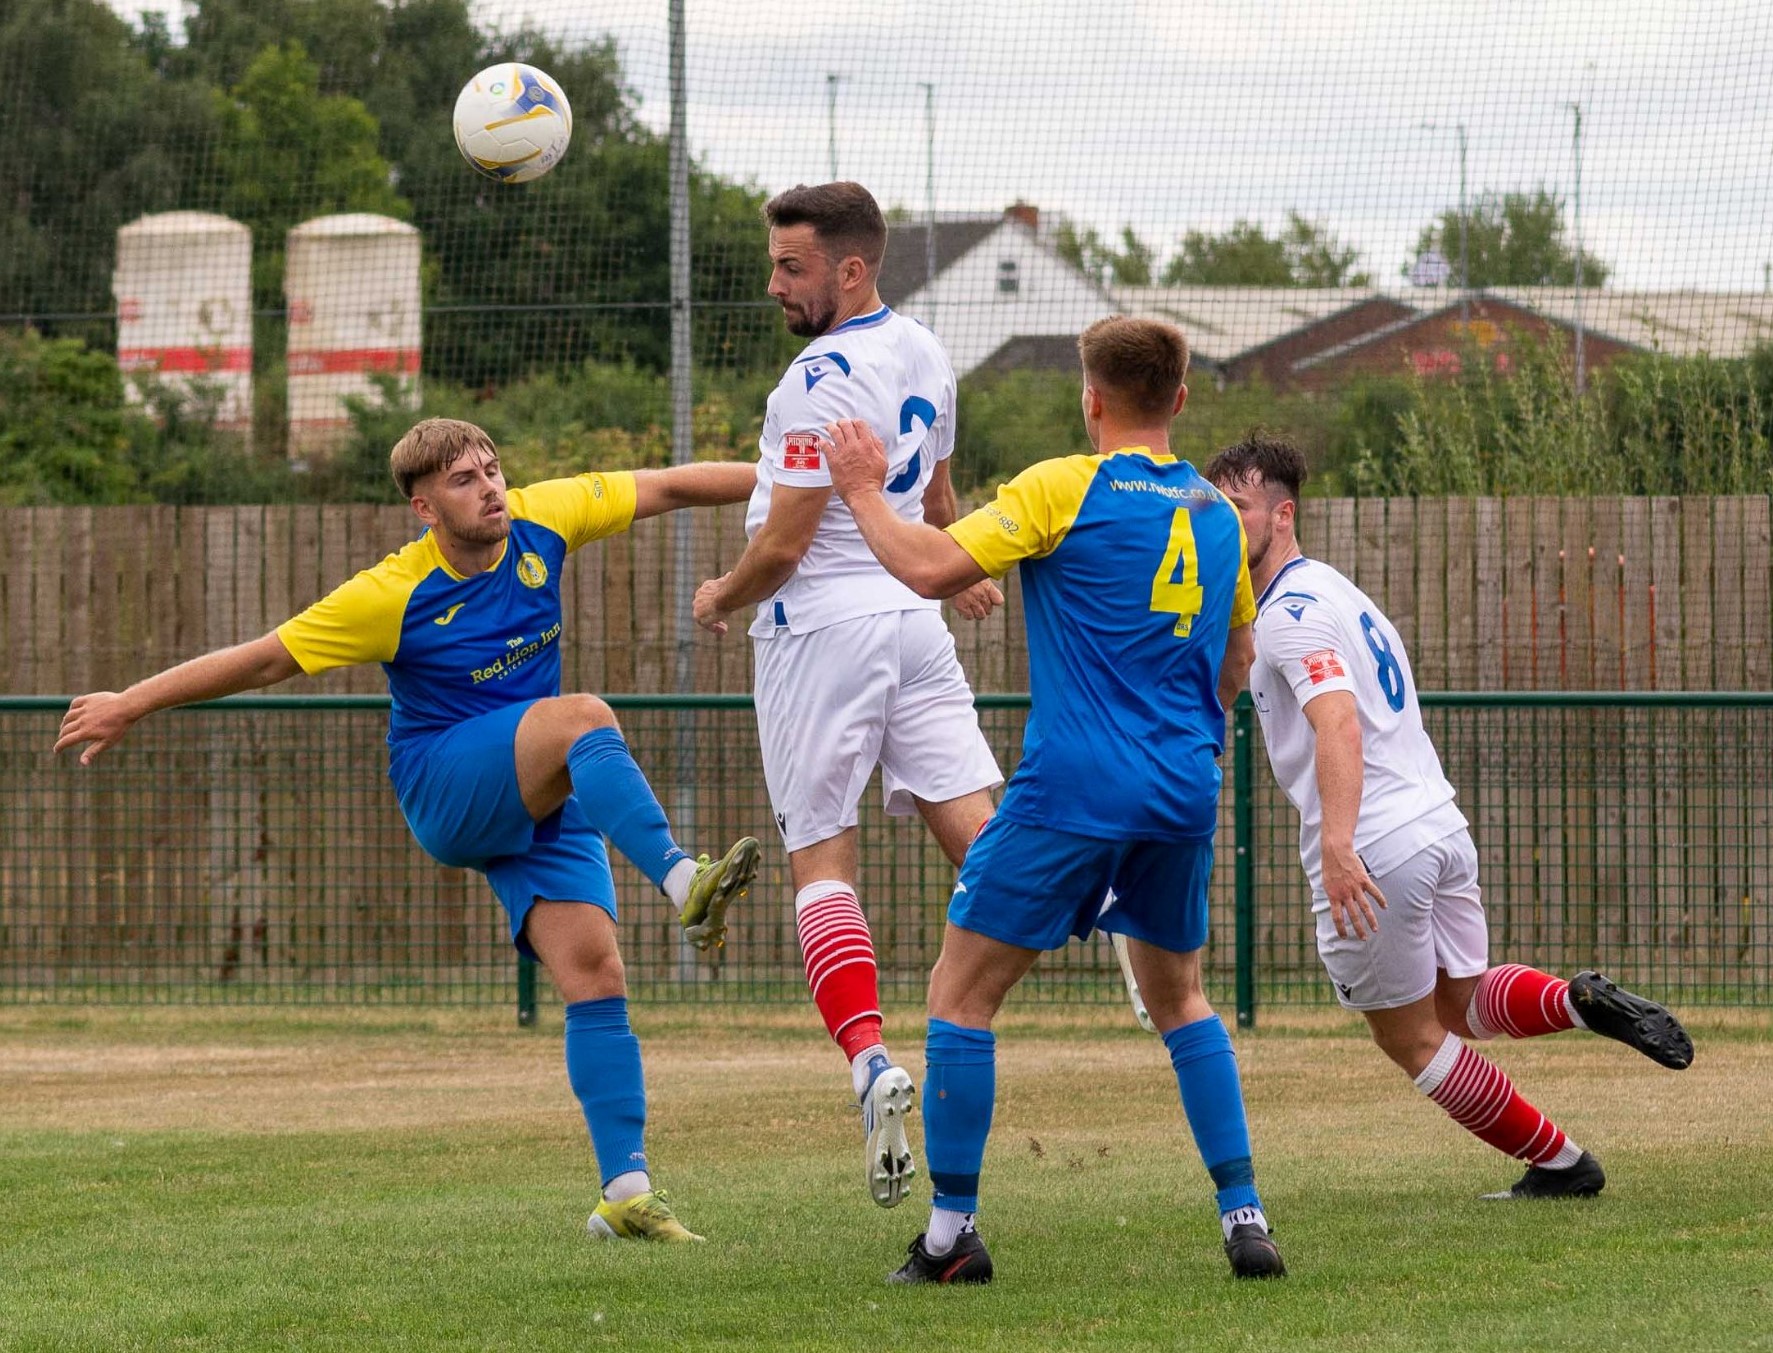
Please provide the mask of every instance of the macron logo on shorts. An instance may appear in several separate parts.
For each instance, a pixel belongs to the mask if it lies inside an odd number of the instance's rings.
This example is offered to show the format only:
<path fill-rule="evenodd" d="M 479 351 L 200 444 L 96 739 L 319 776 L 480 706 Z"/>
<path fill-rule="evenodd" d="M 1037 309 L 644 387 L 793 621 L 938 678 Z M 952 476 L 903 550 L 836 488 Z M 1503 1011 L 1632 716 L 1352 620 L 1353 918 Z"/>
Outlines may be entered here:
<path fill-rule="evenodd" d="M 1324 649 L 1306 655 L 1301 661 L 1312 684 L 1317 685 L 1332 679 L 1345 677 L 1346 673 L 1335 650 Z"/>
<path fill-rule="evenodd" d="M 816 471 L 823 469 L 818 434 L 811 432 L 793 432 L 785 435 L 783 446 L 783 461 L 785 470 Z"/>

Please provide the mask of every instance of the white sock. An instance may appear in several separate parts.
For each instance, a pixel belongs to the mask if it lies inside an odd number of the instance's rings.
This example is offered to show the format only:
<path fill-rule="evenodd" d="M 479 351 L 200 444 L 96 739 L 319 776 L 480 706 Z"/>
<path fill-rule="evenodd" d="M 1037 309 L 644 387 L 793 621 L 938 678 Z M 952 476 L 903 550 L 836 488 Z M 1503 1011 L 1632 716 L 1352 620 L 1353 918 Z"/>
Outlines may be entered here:
<path fill-rule="evenodd" d="M 924 1237 L 924 1251 L 933 1257 L 945 1254 L 952 1249 L 961 1234 L 976 1229 L 974 1213 L 954 1211 L 937 1207 L 932 1209 L 931 1218 Z"/>
<path fill-rule="evenodd" d="M 1567 985 L 1563 995 L 1563 1004 L 1575 1028 L 1586 1030 L 1588 1027 L 1582 1018 L 1569 991 Z"/>
<path fill-rule="evenodd" d="M 1567 1169 L 1575 1165 L 1583 1153 L 1583 1148 L 1566 1136 L 1565 1144 L 1553 1158 L 1540 1164 L 1539 1168 L 1551 1170 Z"/>
<path fill-rule="evenodd" d="M 685 901 L 697 867 L 696 861 L 686 856 L 671 867 L 663 881 L 662 888 L 674 906 L 681 909 Z"/>
<path fill-rule="evenodd" d="M 869 1061 L 876 1056 L 888 1057 L 884 1044 L 876 1043 L 860 1051 L 851 1061 L 850 1066 L 854 1091 L 859 1102 L 869 1086 Z"/>
<path fill-rule="evenodd" d="M 1482 1041 L 1492 1040 L 1498 1036 L 1499 1031 L 1488 1027 L 1480 1018 L 1478 996 L 1475 988 L 1466 1012 L 1466 1021 L 1472 1038 Z"/>
<path fill-rule="evenodd" d="M 649 1191 L 651 1187 L 648 1171 L 635 1170 L 621 1173 L 610 1180 L 603 1190 L 603 1195 L 606 1200 L 619 1203 Z"/>
<path fill-rule="evenodd" d="M 1221 1222 L 1224 1239 L 1229 1240 L 1234 1227 L 1240 1225 L 1254 1223 L 1262 1227 L 1264 1234 L 1269 1230 L 1265 1215 L 1260 1207 L 1245 1206 L 1221 1214 Z"/>

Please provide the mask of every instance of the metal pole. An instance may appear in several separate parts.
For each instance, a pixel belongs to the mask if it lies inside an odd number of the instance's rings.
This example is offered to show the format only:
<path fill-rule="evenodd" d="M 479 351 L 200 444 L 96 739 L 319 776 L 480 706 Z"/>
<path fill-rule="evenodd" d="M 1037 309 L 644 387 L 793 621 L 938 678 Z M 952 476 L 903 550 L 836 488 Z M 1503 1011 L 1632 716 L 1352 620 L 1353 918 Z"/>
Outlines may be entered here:
<path fill-rule="evenodd" d="M 1583 314 L 1583 242 L 1581 222 L 1581 142 L 1582 108 L 1581 103 L 1570 103 L 1569 107 L 1573 113 L 1575 258 L 1574 263 L 1575 309 L 1575 383 L 1577 395 L 1581 395 L 1586 387 L 1584 319 Z"/>
<path fill-rule="evenodd" d="M 1470 321 L 1468 227 L 1467 160 L 1468 135 L 1466 123 L 1444 124 L 1430 121 L 1419 124 L 1422 129 L 1431 131 L 1452 129 L 1456 134 L 1459 157 L 1459 258 L 1460 322 L 1462 329 L 1467 329 Z M 1440 244 L 1445 247 L 1444 238 Z"/>
<path fill-rule="evenodd" d="M 691 290 L 690 158 L 687 140 L 687 102 L 685 0 L 669 0 L 670 139 L 668 164 L 670 209 L 669 236 L 672 434 L 671 459 L 674 466 L 693 460 L 693 368 Z M 686 695 L 694 684 L 692 590 L 698 580 L 693 577 L 692 513 L 671 513 L 669 525 L 674 571 L 673 607 L 674 689 Z M 678 718 L 676 728 L 673 784 L 671 797 L 673 826 L 680 840 L 695 841 L 696 719 Z M 693 981 L 698 971 L 694 947 L 682 940 L 677 963 L 679 979 Z"/>
<path fill-rule="evenodd" d="M 925 292 L 925 313 L 931 328 L 935 328 L 934 305 L 934 288 L 937 266 L 934 155 L 935 134 L 933 92 L 933 82 L 919 82 L 925 95 L 926 147 L 926 229 L 925 252 L 926 273 Z"/>
<path fill-rule="evenodd" d="M 837 149 L 835 130 L 836 90 L 840 76 L 835 73 L 827 73 L 827 105 L 829 181 L 835 182 L 838 178 Z"/>
<path fill-rule="evenodd" d="M 1254 773 L 1253 769 L 1254 707 L 1249 693 L 1239 694 L 1233 709 L 1234 836 L 1235 850 L 1234 880 L 1235 902 L 1235 986 L 1236 1020 L 1239 1028 L 1254 1028 L 1256 1004 L 1254 973 L 1255 951 L 1254 825 Z"/>
<path fill-rule="evenodd" d="M 1461 325 L 1468 330 L 1470 317 L 1469 308 L 1470 283 L 1469 278 L 1468 253 L 1467 164 L 1467 126 L 1462 122 L 1456 125 L 1459 152 L 1460 180 L 1459 212 L 1460 218 L 1460 272 L 1461 304 L 1460 311 Z"/>
<path fill-rule="evenodd" d="M 517 1021 L 520 1027 L 531 1028 L 537 1024 L 537 960 L 526 954 L 520 954 L 518 958 L 517 977 Z"/>

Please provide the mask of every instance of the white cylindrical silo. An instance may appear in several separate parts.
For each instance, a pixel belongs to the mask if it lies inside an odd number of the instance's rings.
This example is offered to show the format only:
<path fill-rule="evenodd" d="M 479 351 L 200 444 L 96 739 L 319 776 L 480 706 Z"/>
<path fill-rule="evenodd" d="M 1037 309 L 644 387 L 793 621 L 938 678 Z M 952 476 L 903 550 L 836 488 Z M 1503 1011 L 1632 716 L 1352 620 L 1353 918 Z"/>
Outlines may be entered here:
<path fill-rule="evenodd" d="M 252 418 L 251 236 L 248 227 L 224 216 L 192 210 L 144 215 L 120 228 L 113 286 L 118 318 L 118 360 L 131 400 L 141 401 L 150 383 L 159 382 L 201 404 L 215 400 L 217 425 L 249 430 Z"/>
<path fill-rule="evenodd" d="M 375 403 L 381 396 L 374 377 L 397 377 L 402 404 L 417 406 L 420 357 L 420 236 L 413 226 L 375 213 L 349 213 L 314 218 L 292 229 L 286 239 L 285 290 L 289 312 L 288 360 L 289 446 L 291 456 L 322 454 L 336 446 L 350 425 L 344 399 L 354 395 Z"/>

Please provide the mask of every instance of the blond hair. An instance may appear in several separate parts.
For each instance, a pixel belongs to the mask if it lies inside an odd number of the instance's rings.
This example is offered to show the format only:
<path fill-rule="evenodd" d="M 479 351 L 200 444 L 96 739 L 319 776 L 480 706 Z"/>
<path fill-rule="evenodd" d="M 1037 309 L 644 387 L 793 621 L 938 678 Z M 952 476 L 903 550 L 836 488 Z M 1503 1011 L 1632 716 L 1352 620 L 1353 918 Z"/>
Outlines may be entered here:
<path fill-rule="evenodd" d="M 461 420 L 437 417 L 423 420 L 413 426 L 393 447 L 390 457 L 390 469 L 401 496 L 410 499 L 417 481 L 436 471 L 446 469 L 462 456 L 471 452 L 482 452 L 496 456 L 498 450 L 489 435 L 477 425 Z"/>
<path fill-rule="evenodd" d="M 1079 336 L 1078 348 L 1086 380 L 1118 415 L 1152 419 L 1166 418 L 1174 412 L 1176 398 L 1188 369 L 1189 351 L 1184 335 L 1176 326 L 1161 321 L 1114 316 L 1094 322 Z"/>

